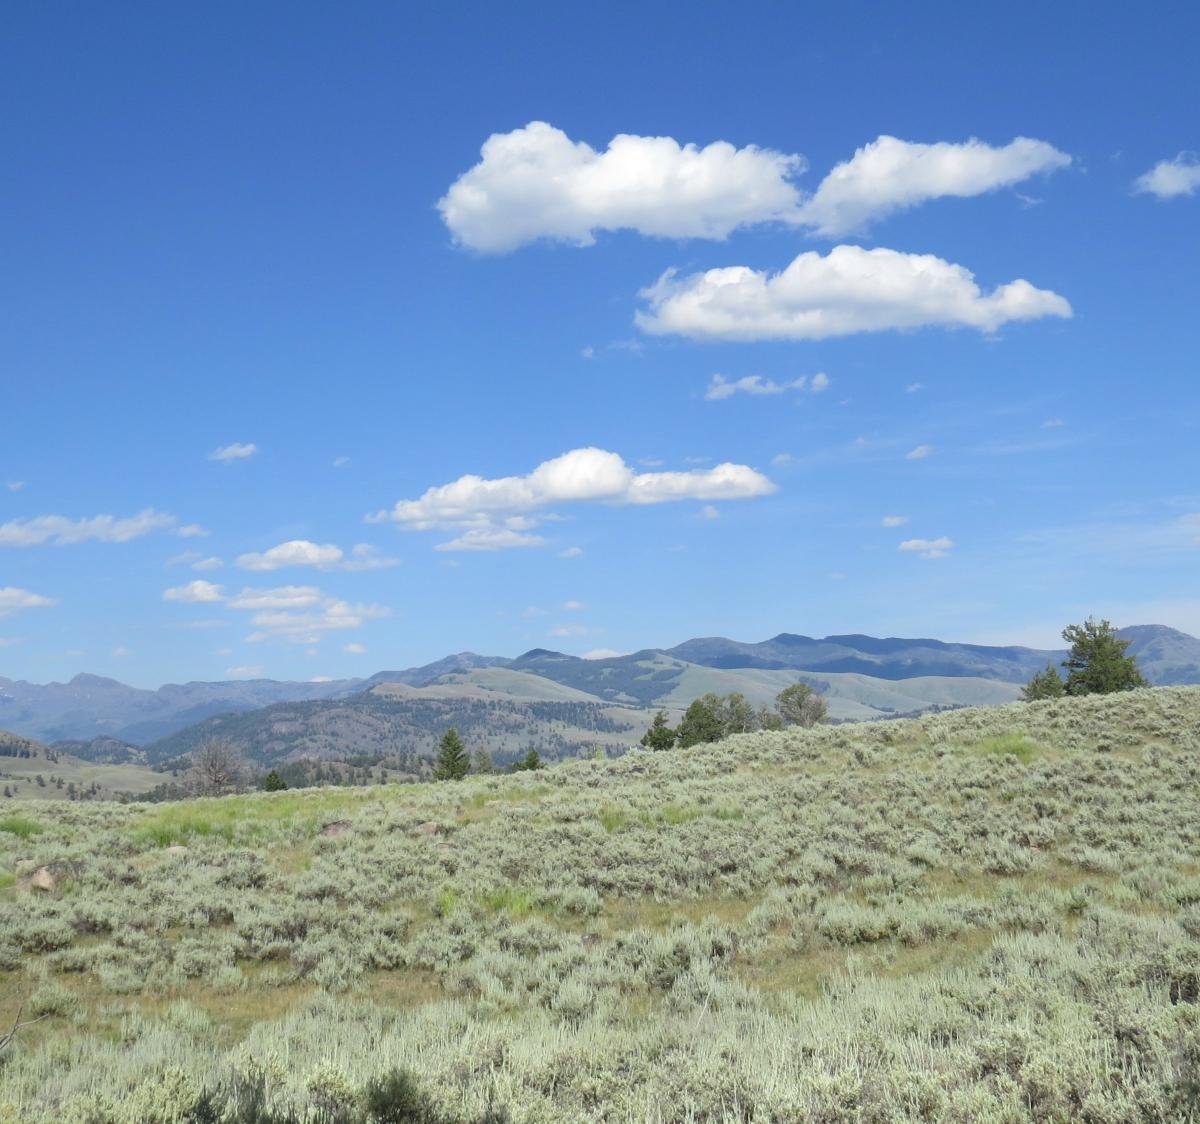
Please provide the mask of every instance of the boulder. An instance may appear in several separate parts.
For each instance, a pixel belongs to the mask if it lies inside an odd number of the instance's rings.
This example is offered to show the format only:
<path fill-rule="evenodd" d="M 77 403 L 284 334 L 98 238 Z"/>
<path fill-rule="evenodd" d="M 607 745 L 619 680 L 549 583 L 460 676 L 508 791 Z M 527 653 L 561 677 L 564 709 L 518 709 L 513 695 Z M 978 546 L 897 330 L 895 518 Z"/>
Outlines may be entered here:
<path fill-rule="evenodd" d="M 58 876 L 48 867 L 44 866 L 35 871 L 29 881 L 29 888 L 46 892 L 53 892 L 58 886 Z"/>

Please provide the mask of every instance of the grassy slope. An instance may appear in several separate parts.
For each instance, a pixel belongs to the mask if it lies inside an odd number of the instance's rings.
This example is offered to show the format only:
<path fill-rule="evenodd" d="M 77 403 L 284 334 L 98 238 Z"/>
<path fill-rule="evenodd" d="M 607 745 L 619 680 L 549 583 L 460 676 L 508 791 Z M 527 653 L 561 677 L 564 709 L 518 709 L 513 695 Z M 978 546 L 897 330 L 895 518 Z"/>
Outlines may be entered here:
<path fill-rule="evenodd" d="M 0 1075 L 0 1119 L 69 1119 L 70 1106 L 110 1100 L 112 1120 L 154 1120 L 233 1068 L 264 1067 L 280 1101 L 336 1103 L 389 1064 L 409 1065 L 453 1119 L 475 1120 L 491 1097 L 507 1104 L 514 1120 L 1185 1119 L 1200 1101 L 1200 688 L 950 713 L 920 720 L 739 737 L 715 747 L 573 764 L 531 776 L 479 778 L 453 784 L 256 795 L 157 807 L 50 804 L 1 830 L 0 1006 L 53 1013 L 19 1038 Z M 68 872 L 59 891 L 38 896 L 11 881 L 52 860 Z"/>
<path fill-rule="evenodd" d="M 99 786 L 106 798 L 125 793 L 139 795 L 161 783 L 166 778 L 142 766 L 95 764 L 49 748 L 36 741 L 0 731 L 0 746 L 18 746 L 32 750 L 34 757 L 26 758 L 0 755 L 0 791 L 7 787 L 13 799 L 42 799 L 51 800 L 63 798 L 66 785 L 72 783 L 81 790 L 88 790 L 94 784 Z M 37 784 L 37 775 L 44 777 L 45 785 Z M 4 814 L 4 801 L 0 800 L 0 815 Z M 60 789 L 55 782 L 60 777 L 64 787 Z"/>

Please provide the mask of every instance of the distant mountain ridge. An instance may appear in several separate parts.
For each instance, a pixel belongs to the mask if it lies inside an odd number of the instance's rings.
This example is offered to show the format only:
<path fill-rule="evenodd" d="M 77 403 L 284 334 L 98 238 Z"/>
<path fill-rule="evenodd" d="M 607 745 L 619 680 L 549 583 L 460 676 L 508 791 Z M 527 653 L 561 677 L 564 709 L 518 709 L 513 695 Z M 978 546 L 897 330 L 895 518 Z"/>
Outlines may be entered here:
<path fill-rule="evenodd" d="M 1016 696 L 1016 688 L 1044 666 L 1062 660 L 1063 651 L 947 642 L 929 638 L 875 637 L 850 633 L 817 638 L 784 632 L 754 644 L 721 637 L 696 637 L 676 646 L 599 659 L 585 659 L 541 647 L 511 658 L 461 652 L 418 667 L 376 673 L 368 678 L 318 682 L 255 680 L 169 684 L 154 691 L 135 688 L 105 677 L 81 673 L 67 683 L 36 684 L 0 678 L 0 728 L 48 742 L 72 742 L 71 753 L 97 760 L 137 760 L 136 754 L 124 746 L 143 747 L 220 716 L 245 713 L 282 704 L 347 701 L 390 685 L 411 688 L 438 685 L 439 708 L 452 693 L 491 692 L 494 701 L 515 699 L 546 704 L 565 696 L 536 690 L 537 680 L 580 692 L 596 704 L 624 708 L 680 707 L 705 690 L 743 690 L 762 700 L 788 682 L 804 679 L 830 693 L 838 717 L 863 718 L 945 705 L 971 705 Z M 1121 630 L 1149 681 L 1160 686 L 1200 683 L 1200 639 L 1162 625 L 1138 625 Z M 480 673 L 508 669 L 521 677 L 488 679 Z M 408 698 L 407 706 L 431 705 L 432 694 Z M 423 723 L 414 718 L 405 725 L 419 741 Z"/>

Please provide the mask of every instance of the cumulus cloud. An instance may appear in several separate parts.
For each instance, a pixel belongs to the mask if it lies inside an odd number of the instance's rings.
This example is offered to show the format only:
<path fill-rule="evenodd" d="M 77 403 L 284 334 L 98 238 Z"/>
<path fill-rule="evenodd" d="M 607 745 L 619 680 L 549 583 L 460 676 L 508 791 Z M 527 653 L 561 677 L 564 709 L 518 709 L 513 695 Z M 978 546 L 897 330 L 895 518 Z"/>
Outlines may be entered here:
<path fill-rule="evenodd" d="M 1019 137 L 1003 147 L 994 147 L 974 138 L 962 143 L 915 143 L 884 135 L 859 149 L 851 159 L 835 166 L 801 208 L 800 219 L 823 236 L 838 236 L 862 229 L 871 222 L 892 213 L 935 198 L 975 196 L 1023 181 L 1031 176 L 1063 168 L 1071 163 L 1071 157 L 1043 141 Z"/>
<path fill-rule="evenodd" d="M 259 451 L 257 445 L 253 443 L 233 443 L 226 446 L 219 447 L 209 454 L 208 459 L 219 462 L 230 463 L 252 457 Z"/>
<path fill-rule="evenodd" d="M 564 549 L 558 553 L 558 557 L 562 559 L 569 560 L 581 557 L 584 555 L 583 549 L 577 546 L 572 546 Z"/>
<path fill-rule="evenodd" d="M 906 454 L 905 459 L 910 460 L 922 460 L 928 458 L 934 451 L 933 446 L 928 444 L 921 444 L 916 447 Z"/>
<path fill-rule="evenodd" d="M 178 520 L 173 516 L 147 508 L 132 517 L 120 518 L 105 514 L 79 520 L 57 515 L 47 515 L 12 521 L 0 525 L 0 546 L 27 547 L 45 544 L 72 545 L 90 541 L 124 543 L 157 531 L 173 528 Z"/>
<path fill-rule="evenodd" d="M 215 556 L 211 556 L 196 560 L 192 563 L 191 568 L 197 571 L 209 571 L 222 568 L 224 564 L 222 558 Z"/>
<path fill-rule="evenodd" d="M 793 182 L 808 166 L 803 156 L 718 141 L 701 148 L 667 137 L 617 136 L 600 152 L 544 122 L 536 121 L 511 132 L 491 135 L 482 147 L 480 161 L 456 180 L 437 207 L 456 242 L 482 252 L 503 252 L 542 238 L 590 246 L 599 231 L 629 229 L 651 237 L 723 239 L 740 227 L 772 222 L 807 228 L 824 237 L 845 234 L 891 213 L 936 198 L 980 195 L 1068 165 L 1072 159 L 1044 141 L 1020 137 L 998 148 L 975 139 L 960 143 L 915 143 L 884 135 L 859 149 L 852 158 L 834 167 L 808 198 Z"/>
<path fill-rule="evenodd" d="M 437 206 L 456 242 L 482 252 L 503 252 L 542 238 L 585 246 L 594 243 L 597 231 L 631 229 L 649 237 L 722 239 L 739 227 L 773 221 L 796 222 L 799 214 L 800 193 L 790 180 L 806 168 L 803 158 L 753 146 L 741 148 L 720 140 L 701 148 L 666 137 L 615 136 L 603 152 L 569 138 L 564 132 L 544 122 L 536 121 L 506 134 L 492 134 L 482 146 L 480 162 L 457 179 Z"/>
<path fill-rule="evenodd" d="M 57 599 L 34 593 L 27 590 L 15 587 L 0 587 L 0 619 L 14 615 L 18 612 L 34 608 L 51 607 L 59 603 Z"/>
<path fill-rule="evenodd" d="M 902 515 L 885 515 L 882 520 L 882 526 L 886 528 L 895 528 L 909 523 L 909 517 Z"/>
<path fill-rule="evenodd" d="M 179 527 L 176 533 L 179 538 L 186 538 L 207 537 L 211 532 L 206 528 L 198 524 L 192 523 Z"/>
<path fill-rule="evenodd" d="M 223 601 L 228 608 L 251 613 L 250 622 L 255 631 L 246 638 L 251 643 L 277 638 L 298 644 L 315 645 L 324 632 L 358 628 L 367 621 L 391 616 L 390 608 L 375 604 L 355 604 L 325 594 L 316 586 L 285 586 L 269 588 L 244 588 L 236 595 L 225 597 L 221 588 L 200 580 L 164 593 L 164 599 L 175 601 Z"/>
<path fill-rule="evenodd" d="M 1160 200 L 1193 195 L 1200 186 L 1200 157 L 1193 153 L 1182 152 L 1173 159 L 1161 161 L 1134 182 L 1135 192 L 1152 194 Z"/>
<path fill-rule="evenodd" d="M 344 645 L 343 650 L 346 654 L 357 655 L 365 654 L 367 650 L 363 644 L 354 642 Z"/>
<path fill-rule="evenodd" d="M 331 544 L 320 545 L 306 540 L 289 540 L 260 553 L 246 553 L 238 556 L 236 563 L 239 568 L 255 571 L 271 571 L 284 568 L 301 567 L 331 568 L 342 560 L 343 552 L 339 547 Z"/>
<path fill-rule="evenodd" d="M 820 393 L 828 388 L 831 382 L 825 373 L 819 372 L 810 379 L 804 376 L 781 382 L 759 375 L 745 376 L 735 380 L 728 380 L 719 373 L 712 376 L 704 398 L 710 401 L 725 400 L 737 394 L 745 394 L 753 396 L 768 396 L 781 394 L 790 390 Z"/>
<path fill-rule="evenodd" d="M 649 304 L 634 317 L 640 328 L 650 334 L 679 335 L 698 340 L 822 339 L 859 333 L 927 327 L 970 327 L 990 334 L 1009 322 L 1052 316 L 1071 317 L 1071 307 L 1064 297 L 1018 278 L 985 295 L 968 269 L 931 255 L 909 254 L 889 249 L 839 245 L 825 255 L 810 251 L 798 255 L 782 272 L 771 274 L 739 265 L 683 276 L 670 269 L 640 294 Z"/>
<path fill-rule="evenodd" d="M 6 487 L 9 491 L 14 492 L 20 491 L 26 486 L 26 482 L 22 480 L 12 480 L 6 482 Z"/>
<path fill-rule="evenodd" d="M 365 571 L 391 567 L 399 564 L 400 560 L 384 556 L 373 545 L 362 543 L 354 545 L 348 557 L 341 548 L 333 544 L 319 544 L 306 540 L 290 540 L 260 553 L 241 554 L 235 561 L 239 568 L 260 572 L 296 567 L 311 567 L 324 570 L 339 569 L 350 571 Z"/>
<path fill-rule="evenodd" d="M 550 505 L 589 502 L 623 505 L 644 505 L 686 500 L 732 500 L 766 495 L 776 491 L 773 482 L 749 466 L 730 463 L 683 472 L 636 472 L 616 453 L 591 447 L 573 450 L 539 465 L 527 475 L 490 479 L 468 474 L 448 484 L 432 487 L 416 500 L 400 500 L 393 508 L 367 517 L 370 522 L 393 521 L 410 530 L 461 529 L 466 533 L 437 548 L 443 550 L 491 550 L 542 545 L 543 540 L 531 532 L 546 515 L 537 513 Z"/>
<path fill-rule="evenodd" d="M 627 654 L 610 648 L 596 648 L 584 653 L 581 658 L 590 660 L 607 659 L 620 657 Z"/>
<path fill-rule="evenodd" d="M 224 593 L 222 587 L 204 580 L 195 580 L 180 586 L 166 589 L 163 593 L 163 600 L 170 602 L 199 604 L 204 603 L 218 603 L 224 601 Z"/>
<path fill-rule="evenodd" d="M 944 536 L 933 540 L 917 538 L 903 541 L 899 545 L 898 549 L 903 552 L 909 552 L 918 553 L 920 557 L 928 559 L 936 559 L 945 557 L 955 544 L 950 538 Z"/>

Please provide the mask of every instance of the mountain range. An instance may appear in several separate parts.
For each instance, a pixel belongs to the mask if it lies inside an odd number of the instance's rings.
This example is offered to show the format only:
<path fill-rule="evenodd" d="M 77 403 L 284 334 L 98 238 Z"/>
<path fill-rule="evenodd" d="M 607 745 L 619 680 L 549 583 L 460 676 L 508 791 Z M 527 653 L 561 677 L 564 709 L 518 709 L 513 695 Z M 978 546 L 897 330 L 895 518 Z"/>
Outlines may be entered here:
<path fill-rule="evenodd" d="M 377 673 L 368 678 L 318 682 L 240 681 L 173 684 L 151 691 L 84 673 L 67 682 L 40 685 L 0 678 L 0 728 L 55 744 L 74 757 L 96 761 L 149 762 L 168 760 L 215 731 L 231 736 L 262 761 L 394 751 L 426 752 L 451 723 L 503 753 L 533 744 L 551 756 L 592 745 L 626 744 L 641 734 L 650 709 L 661 707 L 677 713 L 701 693 L 740 691 L 756 704 L 767 704 L 786 685 L 803 679 L 826 694 L 833 719 L 853 720 L 1009 701 L 1035 672 L 1063 658 L 1063 651 L 953 643 L 927 638 L 879 638 L 863 635 L 807 636 L 785 633 L 752 644 L 719 637 L 695 638 L 673 647 L 589 660 L 538 648 L 512 659 L 462 652 L 419 667 Z M 1150 682 L 1161 685 L 1200 683 L 1200 640 L 1164 625 L 1145 625 L 1120 630 Z"/>

